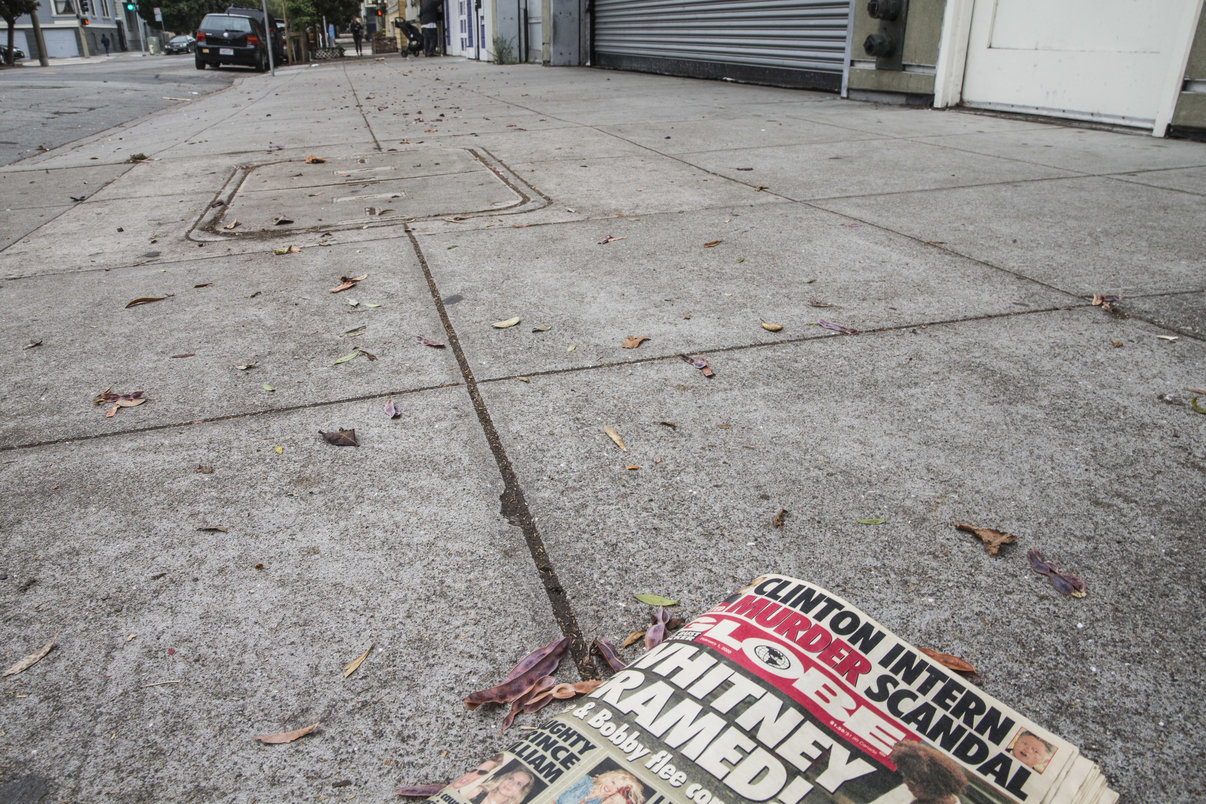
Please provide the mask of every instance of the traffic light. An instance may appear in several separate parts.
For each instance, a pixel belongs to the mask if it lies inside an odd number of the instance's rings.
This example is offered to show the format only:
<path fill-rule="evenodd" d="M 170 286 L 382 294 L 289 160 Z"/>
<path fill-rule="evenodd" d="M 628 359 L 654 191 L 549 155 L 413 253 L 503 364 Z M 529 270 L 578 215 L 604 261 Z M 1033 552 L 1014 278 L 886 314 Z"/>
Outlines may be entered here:
<path fill-rule="evenodd" d="M 90 0 L 80 0 L 81 15 L 86 16 L 90 14 Z"/>
<path fill-rule="evenodd" d="M 136 9 L 135 3 L 131 2 L 126 2 L 125 7 L 126 11 L 132 12 Z"/>

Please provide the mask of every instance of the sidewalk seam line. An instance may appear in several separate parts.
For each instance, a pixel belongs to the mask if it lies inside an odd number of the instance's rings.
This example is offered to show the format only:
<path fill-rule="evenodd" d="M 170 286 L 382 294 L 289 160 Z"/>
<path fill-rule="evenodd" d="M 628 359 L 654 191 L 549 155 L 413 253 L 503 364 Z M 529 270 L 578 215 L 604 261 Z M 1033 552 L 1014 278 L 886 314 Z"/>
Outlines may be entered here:
<path fill-rule="evenodd" d="M 427 283 L 448 340 L 464 378 L 464 384 L 504 484 L 504 489 L 500 497 L 500 514 L 512 525 L 521 529 L 551 606 L 554 617 L 564 636 L 570 638 L 570 650 L 581 677 L 585 680 L 597 678 L 597 674 L 570 602 L 552 564 L 529 507 L 521 485 L 503 445 L 447 312 L 429 265 L 415 235 L 408 225 L 407 234 Z"/>

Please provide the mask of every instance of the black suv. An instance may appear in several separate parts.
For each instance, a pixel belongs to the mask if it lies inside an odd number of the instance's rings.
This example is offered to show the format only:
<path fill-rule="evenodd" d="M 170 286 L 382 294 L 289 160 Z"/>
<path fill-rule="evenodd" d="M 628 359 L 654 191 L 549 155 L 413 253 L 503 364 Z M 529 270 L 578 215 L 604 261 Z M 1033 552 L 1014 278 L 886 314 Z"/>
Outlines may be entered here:
<path fill-rule="evenodd" d="M 238 15 L 212 13 L 205 16 L 196 35 L 195 56 L 195 67 L 201 71 L 208 65 L 218 68 L 223 64 L 230 64 L 250 66 L 262 73 L 268 69 L 268 39 L 258 20 Z"/>

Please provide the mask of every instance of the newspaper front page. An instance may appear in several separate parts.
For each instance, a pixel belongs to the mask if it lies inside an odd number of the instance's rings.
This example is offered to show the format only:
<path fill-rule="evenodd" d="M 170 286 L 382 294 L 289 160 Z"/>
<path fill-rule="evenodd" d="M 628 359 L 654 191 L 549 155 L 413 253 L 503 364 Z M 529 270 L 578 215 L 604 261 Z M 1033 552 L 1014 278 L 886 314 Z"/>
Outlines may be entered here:
<path fill-rule="evenodd" d="M 937 664 L 847 602 L 810 583 L 785 576 L 765 575 L 695 620 L 574 705 L 429 799 L 447 804 L 664 804 L 729 804 L 733 802 L 873 804 L 1032 804 L 1115 801 L 1096 765 L 1079 756 L 1077 749 Z"/>

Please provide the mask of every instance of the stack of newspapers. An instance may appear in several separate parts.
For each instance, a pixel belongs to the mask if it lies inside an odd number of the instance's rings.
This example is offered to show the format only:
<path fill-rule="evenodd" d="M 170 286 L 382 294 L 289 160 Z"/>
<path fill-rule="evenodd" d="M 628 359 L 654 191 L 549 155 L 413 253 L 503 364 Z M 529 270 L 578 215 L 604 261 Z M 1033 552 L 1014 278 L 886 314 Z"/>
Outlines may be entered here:
<path fill-rule="evenodd" d="M 879 804 L 1055 804 L 1117 801 L 1097 765 L 1080 755 L 1077 748 L 1020 715 L 901 640 L 847 602 L 805 581 L 771 574 L 758 579 L 689 624 L 543 726 L 450 784 L 428 800 L 456 804 L 663 804 L 729 804 L 733 802 Z"/>

